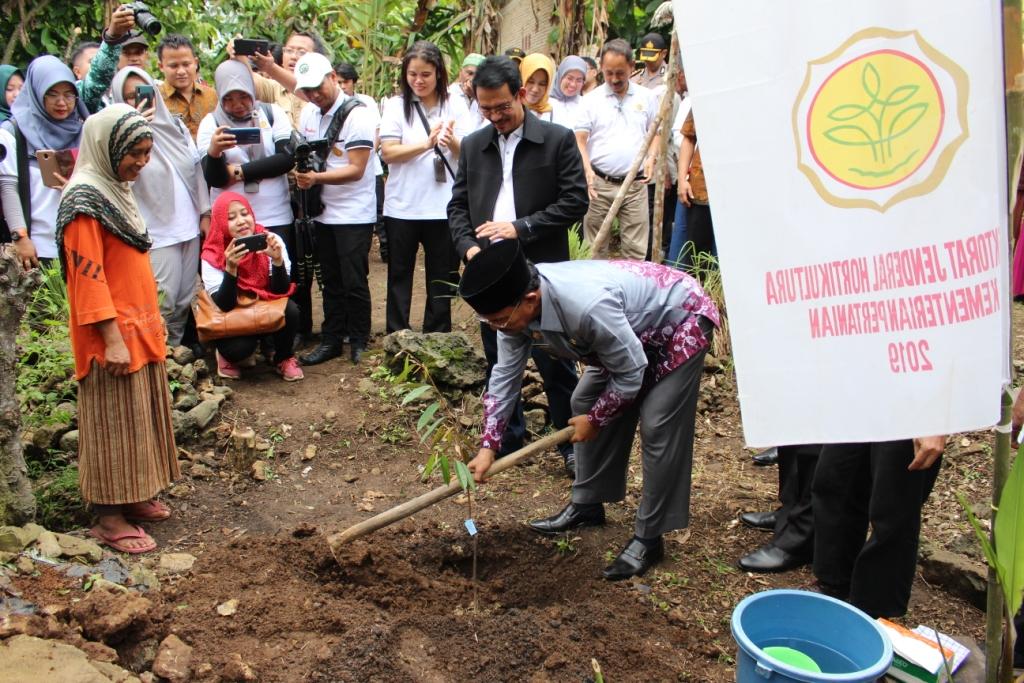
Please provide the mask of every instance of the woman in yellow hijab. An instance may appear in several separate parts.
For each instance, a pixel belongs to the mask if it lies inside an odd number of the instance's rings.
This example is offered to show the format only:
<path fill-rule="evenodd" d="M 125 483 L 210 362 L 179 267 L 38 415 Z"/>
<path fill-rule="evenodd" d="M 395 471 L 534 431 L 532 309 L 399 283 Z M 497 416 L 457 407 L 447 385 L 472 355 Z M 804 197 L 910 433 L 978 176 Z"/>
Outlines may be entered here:
<path fill-rule="evenodd" d="M 534 53 L 525 57 L 520 64 L 521 76 L 526 90 L 525 99 L 527 105 L 532 112 L 541 118 L 548 121 L 552 120 L 552 106 L 549 100 L 549 95 L 554 78 L 555 70 L 554 64 L 550 57 L 541 53 Z"/>

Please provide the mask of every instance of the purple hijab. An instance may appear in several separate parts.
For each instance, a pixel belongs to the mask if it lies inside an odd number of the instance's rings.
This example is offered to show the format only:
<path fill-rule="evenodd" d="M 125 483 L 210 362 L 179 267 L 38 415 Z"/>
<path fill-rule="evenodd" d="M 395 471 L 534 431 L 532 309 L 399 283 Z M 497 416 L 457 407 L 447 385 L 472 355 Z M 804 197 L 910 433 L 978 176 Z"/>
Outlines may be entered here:
<path fill-rule="evenodd" d="M 585 79 L 588 72 L 588 65 L 581 57 L 575 56 L 567 56 L 560 64 L 557 70 L 553 87 L 550 94 L 551 98 L 563 102 L 577 99 L 580 95 L 570 98 L 561 91 L 560 84 L 562 80 L 569 71 L 578 70 Z"/>

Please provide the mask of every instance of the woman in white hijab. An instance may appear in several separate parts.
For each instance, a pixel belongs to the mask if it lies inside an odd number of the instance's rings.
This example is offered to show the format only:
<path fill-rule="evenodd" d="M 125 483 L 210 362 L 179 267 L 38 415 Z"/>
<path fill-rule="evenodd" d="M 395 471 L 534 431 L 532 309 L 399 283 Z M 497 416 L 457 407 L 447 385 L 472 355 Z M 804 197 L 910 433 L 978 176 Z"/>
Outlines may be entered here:
<path fill-rule="evenodd" d="M 87 118 L 75 170 L 63 192 L 56 218 L 56 243 L 62 272 L 67 282 L 70 336 L 78 383 L 79 445 L 79 483 L 83 500 L 92 505 L 99 522 L 89 533 L 113 549 L 133 554 L 151 551 L 157 546 L 151 535 L 127 520 L 155 522 L 169 517 L 172 511 L 155 497 L 179 475 L 165 362 L 166 351 L 164 327 L 159 312 L 157 291 L 147 252 L 152 244 L 130 188 L 150 159 L 154 133 L 144 118 L 128 105 L 114 104 Z"/>
<path fill-rule="evenodd" d="M 153 149 L 150 161 L 133 184 L 133 193 L 153 243 L 149 255 L 157 285 L 162 294 L 161 312 L 167 325 L 168 345 L 175 346 L 181 344 L 191 302 L 196 286 L 201 238 L 209 226 L 211 204 L 198 153 L 189 131 L 179 119 L 171 114 L 157 91 L 152 110 L 143 112 L 148 119 L 153 132 Z M 136 87 L 141 86 L 155 86 L 153 79 L 139 67 L 126 67 L 116 74 L 111 87 L 114 102 L 135 105 Z"/>

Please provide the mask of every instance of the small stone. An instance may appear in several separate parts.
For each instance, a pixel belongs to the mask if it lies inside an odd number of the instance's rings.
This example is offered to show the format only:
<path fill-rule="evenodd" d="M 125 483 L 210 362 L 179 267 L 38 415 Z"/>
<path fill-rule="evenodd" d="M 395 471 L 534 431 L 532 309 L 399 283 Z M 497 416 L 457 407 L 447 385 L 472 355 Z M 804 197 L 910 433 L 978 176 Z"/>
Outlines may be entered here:
<path fill-rule="evenodd" d="M 79 445 L 79 430 L 75 429 L 76 430 L 71 430 L 62 435 L 59 441 L 59 447 L 61 451 L 72 453 L 77 453 Z"/>
<path fill-rule="evenodd" d="M 172 574 L 182 573 L 190 570 L 196 561 L 196 557 L 187 553 L 166 553 L 160 556 L 159 569 L 162 572 Z"/>
<path fill-rule="evenodd" d="M 78 412 L 77 406 L 76 402 L 66 401 L 57 405 L 55 409 L 55 413 L 59 414 L 63 420 L 66 420 L 72 423 L 76 421 Z"/>
<path fill-rule="evenodd" d="M 94 562 L 99 562 L 103 556 L 103 550 L 98 544 L 86 539 L 82 539 L 64 534 L 57 533 L 54 534 L 61 549 L 61 554 L 66 557 L 85 557 Z"/>
<path fill-rule="evenodd" d="M 201 479 L 215 477 L 215 472 L 205 465 L 198 463 L 194 463 L 189 469 L 189 474 L 194 478 Z"/>
<path fill-rule="evenodd" d="M 182 366 L 193 363 L 195 356 L 190 348 L 180 345 L 173 348 L 172 353 L 172 357 L 175 362 Z"/>
<path fill-rule="evenodd" d="M 181 498 L 189 496 L 193 490 L 187 483 L 179 483 L 174 485 L 168 490 L 168 494 L 172 497 L 177 498 Z"/>
<path fill-rule="evenodd" d="M 220 406 L 223 402 L 227 400 L 227 397 L 221 394 L 215 394 L 211 392 L 203 392 L 198 396 L 199 400 L 206 401 L 214 401 Z"/>
<path fill-rule="evenodd" d="M 252 463 L 252 477 L 257 481 L 266 481 L 271 476 L 273 472 L 270 466 L 264 461 L 258 460 Z"/>
<path fill-rule="evenodd" d="M 9 526 L 0 527 L 0 551 L 11 552 L 18 553 L 35 540 L 33 534 L 21 527 Z"/>
<path fill-rule="evenodd" d="M 376 392 L 376 385 L 374 381 L 368 378 L 361 378 L 357 385 L 357 390 L 362 394 L 368 394 Z"/>
<path fill-rule="evenodd" d="M 334 420 L 338 417 L 336 411 L 330 410 L 325 413 L 324 418 L 329 421 Z"/>
<path fill-rule="evenodd" d="M 192 417 L 196 422 L 198 429 L 205 429 L 216 416 L 219 406 L 216 401 L 202 401 L 195 407 L 186 414 Z"/>
<path fill-rule="evenodd" d="M 301 461 L 307 461 L 312 459 L 316 457 L 317 451 L 317 446 L 314 444 L 310 444 L 305 447 L 303 454 L 301 456 Z"/>
<path fill-rule="evenodd" d="M 112 663 L 118 661 L 118 654 L 116 650 L 100 642 L 86 641 L 79 647 L 89 659 L 96 661 Z"/>
<path fill-rule="evenodd" d="M 195 671 L 197 678 L 204 678 L 210 675 L 213 671 L 213 665 L 207 662 L 205 662 L 197 667 Z"/>
<path fill-rule="evenodd" d="M 196 359 L 193 364 L 197 377 L 202 378 L 206 378 L 209 374 L 209 367 L 205 359 Z"/>
<path fill-rule="evenodd" d="M 230 653 L 228 656 L 221 673 L 222 680 L 240 683 L 257 680 L 256 673 L 250 665 L 242 660 L 241 655 L 237 653 Z"/>
<path fill-rule="evenodd" d="M 165 362 L 165 366 L 169 379 L 176 380 L 180 377 L 181 369 L 181 365 L 172 359 L 174 358 L 168 358 Z"/>
<path fill-rule="evenodd" d="M 173 408 L 183 412 L 188 411 L 195 407 L 200 401 L 199 397 L 192 385 L 183 385 L 176 393 Z"/>
<path fill-rule="evenodd" d="M 101 587 L 92 590 L 72 608 L 73 619 L 81 626 L 83 634 L 90 639 L 108 641 L 135 624 L 147 619 L 153 608 L 152 602 L 133 591 L 114 591 Z"/>
<path fill-rule="evenodd" d="M 344 481 L 347 483 L 353 483 L 359 480 L 360 477 L 357 475 L 348 475 L 344 477 Z"/>
<path fill-rule="evenodd" d="M 532 432 L 539 433 L 543 431 L 547 423 L 547 413 L 542 409 L 532 409 L 524 412 L 527 429 Z"/>
<path fill-rule="evenodd" d="M 187 385 L 194 385 L 197 379 L 195 368 L 192 364 L 187 364 L 182 366 L 181 372 L 179 377 L 181 382 Z"/>
<path fill-rule="evenodd" d="M 371 475 L 379 476 L 382 472 L 380 468 L 376 467 L 375 467 L 371 469 Z"/>
<path fill-rule="evenodd" d="M 544 668 L 548 670 L 553 670 L 561 668 L 565 666 L 569 663 L 565 656 L 560 653 L 553 653 L 546 658 L 543 663 Z"/>
<path fill-rule="evenodd" d="M 236 599 L 231 599 L 215 607 L 217 612 L 221 616 L 233 616 L 237 611 L 239 601 Z"/>
<path fill-rule="evenodd" d="M 172 423 L 175 437 L 178 443 L 191 439 L 194 435 L 198 428 L 197 422 L 194 416 L 189 412 L 184 412 L 177 410 L 172 410 Z M 198 407 L 191 409 L 195 411 Z"/>
<path fill-rule="evenodd" d="M 222 395 L 229 397 L 233 396 L 234 391 L 232 388 L 225 386 L 215 386 L 210 389 L 211 393 Z"/>
<path fill-rule="evenodd" d="M 461 426 L 467 429 L 474 427 L 475 423 L 474 419 L 466 415 L 459 416 L 459 422 Z"/>
<path fill-rule="evenodd" d="M 160 586 L 159 579 L 154 571 L 140 564 L 137 564 L 132 567 L 130 575 L 131 585 L 144 587 L 149 590 L 158 590 Z"/>
<path fill-rule="evenodd" d="M 30 558 L 21 554 L 15 562 L 15 566 L 18 572 L 23 575 L 29 575 L 35 572 L 35 564 L 31 558 Z"/>
<path fill-rule="evenodd" d="M 152 666 L 153 673 L 169 680 L 173 683 L 180 683 L 190 679 L 192 654 L 193 648 L 182 641 L 178 636 L 171 634 L 162 641 Z"/>

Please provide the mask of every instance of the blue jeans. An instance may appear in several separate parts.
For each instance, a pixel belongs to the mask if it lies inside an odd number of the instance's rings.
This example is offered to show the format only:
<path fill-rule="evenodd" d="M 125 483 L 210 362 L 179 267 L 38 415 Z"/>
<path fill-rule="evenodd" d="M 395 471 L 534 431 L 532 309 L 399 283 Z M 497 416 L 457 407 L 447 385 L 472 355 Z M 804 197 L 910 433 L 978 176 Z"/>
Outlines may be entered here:
<path fill-rule="evenodd" d="M 687 241 L 686 207 L 679 201 L 677 196 L 675 203 L 675 214 L 669 249 L 664 262 L 677 268 L 681 268 L 681 253 L 684 245 Z"/>

